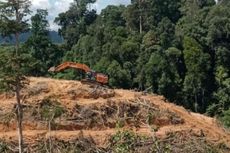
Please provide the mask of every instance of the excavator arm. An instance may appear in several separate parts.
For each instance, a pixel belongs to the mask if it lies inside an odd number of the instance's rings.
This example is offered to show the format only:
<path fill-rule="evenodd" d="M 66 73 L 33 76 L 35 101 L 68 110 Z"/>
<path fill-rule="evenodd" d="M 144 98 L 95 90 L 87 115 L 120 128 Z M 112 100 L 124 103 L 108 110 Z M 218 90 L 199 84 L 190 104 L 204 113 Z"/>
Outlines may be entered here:
<path fill-rule="evenodd" d="M 79 69 L 85 71 L 86 73 L 91 71 L 91 70 L 87 65 L 79 63 L 70 62 L 66 62 L 61 64 L 56 67 L 52 67 L 47 71 L 52 72 L 59 72 L 69 68 Z"/>

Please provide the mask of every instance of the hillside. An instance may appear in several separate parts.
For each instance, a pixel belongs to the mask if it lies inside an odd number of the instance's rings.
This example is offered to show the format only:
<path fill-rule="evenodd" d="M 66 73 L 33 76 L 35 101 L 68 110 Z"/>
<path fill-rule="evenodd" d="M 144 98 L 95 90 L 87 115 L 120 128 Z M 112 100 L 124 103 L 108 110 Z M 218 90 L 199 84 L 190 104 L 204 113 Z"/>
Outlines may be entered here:
<path fill-rule="evenodd" d="M 54 31 L 49 31 L 49 36 L 52 42 L 55 43 L 62 43 L 63 41 L 62 37 L 58 35 L 58 32 Z M 19 38 L 19 41 L 22 43 L 26 42 L 29 37 L 31 36 L 31 32 L 25 32 L 27 33 L 22 33 Z M 7 38 L 3 39 L 0 35 L 0 44 L 1 44 L 5 42 L 10 44 L 14 44 L 15 42 L 14 36 L 13 39 Z"/>
<path fill-rule="evenodd" d="M 203 115 L 190 112 L 167 101 L 164 97 L 155 95 L 120 89 L 111 89 L 83 84 L 77 81 L 58 80 L 46 78 L 29 78 L 30 83 L 23 91 L 23 96 L 25 100 L 23 104 L 24 108 L 24 137 L 28 152 L 45 152 L 51 147 L 54 152 L 68 152 L 72 149 L 82 152 L 126 152 L 127 150 L 133 152 L 165 152 L 163 151 L 176 152 L 230 152 L 230 133 L 222 128 L 215 119 Z M 12 112 L 15 107 L 14 95 L 9 93 L 0 95 L 1 104 L 0 113 L 0 151 L 2 148 L 10 152 L 14 152 L 17 140 L 16 123 Z M 1 147 L 8 143 L 8 147 Z"/>

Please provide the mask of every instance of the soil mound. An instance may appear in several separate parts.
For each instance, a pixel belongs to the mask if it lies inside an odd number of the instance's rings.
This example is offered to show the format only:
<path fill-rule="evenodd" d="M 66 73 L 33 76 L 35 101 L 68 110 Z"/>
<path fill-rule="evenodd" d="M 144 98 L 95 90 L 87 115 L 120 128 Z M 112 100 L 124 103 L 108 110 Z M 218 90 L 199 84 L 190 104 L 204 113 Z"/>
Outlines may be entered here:
<path fill-rule="evenodd" d="M 166 101 L 164 97 L 155 95 L 148 95 L 133 91 L 118 89 L 110 89 L 105 87 L 83 84 L 77 81 L 58 80 L 46 78 L 29 78 L 30 84 L 22 91 L 24 116 L 23 131 L 27 152 L 71 152 L 71 150 L 77 150 L 81 152 L 178 152 L 230 152 L 230 133 L 221 127 L 215 119 L 200 114 L 192 113 L 180 107 Z M 15 114 L 15 96 L 11 93 L 0 94 L 0 98 L 2 106 L 0 110 L 0 152 L 16 152 L 17 136 Z"/>

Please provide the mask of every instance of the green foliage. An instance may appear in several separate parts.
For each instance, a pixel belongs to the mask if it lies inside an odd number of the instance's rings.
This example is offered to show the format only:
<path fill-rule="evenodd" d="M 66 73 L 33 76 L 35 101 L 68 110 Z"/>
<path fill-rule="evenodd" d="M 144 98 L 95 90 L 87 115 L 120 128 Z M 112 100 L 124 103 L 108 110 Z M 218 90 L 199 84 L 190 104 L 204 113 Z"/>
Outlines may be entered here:
<path fill-rule="evenodd" d="M 229 84 L 230 84 L 229 80 L 230 72 L 230 65 L 229 60 L 230 56 L 229 52 L 230 48 L 229 43 L 229 35 L 230 31 L 229 26 L 229 16 L 230 18 L 229 4 L 224 2 L 220 2 L 220 4 L 215 6 L 209 13 L 206 20 L 206 24 L 209 25 L 207 37 L 207 42 L 209 46 L 212 46 L 211 50 L 214 52 L 215 60 L 215 64 L 214 71 L 216 83 L 216 89 L 213 93 L 213 99 L 214 97 L 213 103 L 209 109 L 209 113 L 212 115 L 217 115 L 222 116 L 225 111 L 227 111 L 230 106 L 229 99 L 230 99 L 229 94 L 230 89 Z M 211 108 L 215 108 L 216 109 L 211 109 Z"/>
<path fill-rule="evenodd" d="M 116 145 L 113 146 L 113 151 L 117 153 L 124 153 L 129 152 L 133 149 L 134 149 L 132 145 L 134 145 L 134 141 L 136 140 L 136 137 L 134 133 L 127 131 L 121 132 L 123 131 L 118 131 L 111 139 L 111 143 Z"/>
<path fill-rule="evenodd" d="M 0 151 L 1 153 L 5 153 L 9 152 L 9 148 L 8 148 L 6 143 L 2 142 L 0 142 Z"/>
<path fill-rule="evenodd" d="M 155 50 L 152 54 L 148 62 L 145 66 L 146 78 L 146 84 L 147 88 L 152 86 L 153 91 L 164 95 L 169 99 L 173 101 L 176 96 L 177 92 L 179 92 L 179 88 L 181 84 L 181 82 L 177 68 L 176 61 L 177 56 L 173 57 L 174 56 L 170 56 L 171 52 L 172 48 L 168 50 L 167 49 L 167 54 L 164 54 L 162 48 L 159 46 L 155 46 L 154 50 Z M 180 51 L 174 49 L 179 52 L 179 53 L 178 53 L 180 57 Z M 175 91 L 173 92 L 170 91 Z"/>
<path fill-rule="evenodd" d="M 208 110 L 208 114 L 212 115 L 219 115 L 223 114 L 224 111 L 228 110 L 228 109 L 230 106 L 230 80 L 227 73 L 225 73 L 225 69 L 219 67 L 217 71 L 218 71 L 218 74 L 216 75 L 216 79 L 219 86 L 219 87 L 216 92 L 213 93 L 214 103 L 210 106 Z"/>
<path fill-rule="evenodd" d="M 93 10 L 85 10 L 86 5 L 95 1 L 75 1 L 67 12 L 60 14 L 56 21 L 61 27 L 60 32 L 66 41 L 66 45 L 70 46 L 66 52 L 62 60 L 67 61 L 81 62 L 86 64 L 98 72 L 102 72 L 108 74 L 110 78 L 109 82 L 111 86 L 122 88 L 137 88 L 141 90 L 150 89 L 155 93 L 164 95 L 168 99 L 195 111 L 204 112 L 210 107 L 209 112 L 213 115 L 222 114 L 225 107 L 229 107 L 228 100 L 228 80 L 230 63 L 229 48 L 229 10 L 227 6 L 223 5 L 215 5 L 215 0 L 172 0 L 163 1 L 153 0 L 148 0 L 142 1 L 134 0 L 127 7 L 123 6 L 109 6 L 102 10 L 101 14 L 94 16 Z M 80 77 L 79 72 L 70 70 L 57 76 L 72 79 Z M 92 19 L 85 15 L 91 14 Z M 86 18 L 91 21 L 86 23 Z M 217 108 L 215 111 L 211 108 Z"/>
<path fill-rule="evenodd" d="M 187 72 L 185 78 L 184 85 L 184 89 L 183 89 L 186 95 L 185 97 L 188 102 L 190 102 L 189 107 L 194 109 L 196 111 L 205 111 L 206 106 L 203 106 L 206 104 L 205 100 L 205 96 L 208 89 L 207 88 L 206 81 L 208 80 L 207 75 L 208 77 L 208 70 L 209 72 L 211 62 L 210 61 L 210 55 L 206 53 L 204 53 L 202 47 L 193 39 L 186 37 L 184 40 L 184 56 Z"/>
<path fill-rule="evenodd" d="M 41 109 L 39 113 L 40 113 L 42 119 L 44 119 L 48 121 L 52 120 L 61 116 L 65 111 L 63 107 L 55 100 L 53 100 L 49 98 L 45 99 L 44 99 L 41 104 L 41 108 L 39 109 Z"/>
<path fill-rule="evenodd" d="M 62 53 L 58 48 L 56 45 L 52 44 L 52 43 L 49 37 L 48 24 L 48 22 L 46 18 L 48 14 L 47 10 L 45 10 L 39 9 L 35 15 L 31 17 L 32 26 L 31 28 L 31 32 L 32 34 L 26 42 L 24 46 L 25 50 L 28 50 L 28 52 L 34 59 L 34 64 L 32 68 L 30 70 L 30 75 L 37 76 L 43 76 L 47 74 L 48 69 L 54 65 L 58 65 L 56 64 L 59 63 Z"/>
<path fill-rule="evenodd" d="M 89 10 L 87 9 L 87 5 L 95 2 L 95 0 L 75 0 L 71 5 L 68 11 L 64 13 L 59 14 L 59 15 L 55 20 L 55 21 L 61 28 L 59 29 L 59 33 L 64 37 L 66 42 L 67 42 L 68 46 L 67 48 L 69 49 L 78 42 L 79 39 L 82 34 L 86 34 L 86 26 L 92 24 L 95 19 L 97 15 L 95 10 Z"/>
<path fill-rule="evenodd" d="M 21 33 L 27 30 L 28 30 L 28 26 L 27 21 L 24 17 L 28 15 L 30 12 L 29 8 L 31 4 L 32 3 L 28 0 L 8 0 L 4 2 L 2 0 L 0 3 L 0 13 L 1 11 L 0 18 L 0 35 L 2 35 L 4 37 L 9 36 L 12 34 Z M 15 17 L 15 13 L 17 10 L 18 15 L 16 16 Z"/>
<path fill-rule="evenodd" d="M 131 77 L 129 71 L 127 70 L 122 69 L 120 65 L 117 61 L 113 61 L 108 67 L 107 71 L 110 77 L 110 81 L 109 79 L 111 85 L 114 86 L 120 87 L 118 86 L 121 85 L 122 85 L 122 87 L 126 88 L 130 86 L 131 81 Z"/>
<path fill-rule="evenodd" d="M 0 88 L 6 90 L 15 92 L 17 104 L 17 116 L 18 128 L 19 146 L 18 150 L 20 153 L 23 152 L 23 145 L 22 124 L 23 110 L 21 106 L 21 89 L 25 86 L 26 82 L 26 77 L 25 77 L 27 70 L 25 67 L 26 64 L 30 63 L 30 56 L 21 52 L 19 42 L 19 35 L 23 32 L 27 30 L 28 26 L 27 21 L 25 18 L 30 12 L 29 8 L 30 6 L 30 0 L 7 0 L 9 1 L 0 2 L 0 35 L 4 37 L 14 35 L 16 41 L 15 46 L 15 52 L 11 53 L 5 52 L 7 53 L 1 53 L 3 57 L 0 60 L 0 64 L 2 65 L 0 69 Z"/>
<path fill-rule="evenodd" d="M 156 35 L 158 36 L 159 43 L 162 47 L 166 49 L 175 45 L 175 36 L 174 32 L 175 30 L 175 26 L 172 21 L 171 21 L 167 18 L 163 18 L 158 24 L 156 31 Z"/>
<path fill-rule="evenodd" d="M 139 30 L 141 24 L 143 28 L 143 30 L 147 32 L 153 28 L 158 26 L 157 25 L 162 19 L 166 17 L 167 18 L 174 23 L 181 17 L 179 9 L 180 7 L 180 0 L 166 0 L 162 1 L 156 0 L 148 0 L 142 1 L 136 0 L 132 0 L 132 5 L 129 5 L 125 11 L 124 16 L 127 22 L 127 27 L 132 30 L 135 31 Z"/>
<path fill-rule="evenodd" d="M 100 15 L 101 17 L 101 21 L 107 25 L 108 26 L 116 27 L 125 26 L 125 21 L 122 17 L 122 13 L 124 12 L 125 8 L 124 6 L 113 6 L 111 5 L 109 6 L 103 10 L 102 11 Z"/>
<path fill-rule="evenodd" d="M 228 110 L 223 112 L 223 116 L 221 118 L 222 123 L 227 127 L 230 128 L 230 109 Z"/>
<path fill-rule="evenodd" d="M 98 72 L 102 72 L 109 75 L 109 83 L 111 87 L 126 88 L 136 88 L 140 90 L 150 90 L 155 93 L 163 95 L 168 99 L 182 105 L 191 110 L 221 116 L 230 108 L 230 89 L 229 85 L 230 71 L 230 11 L 229 7 L 230 3 L 226 0 L 219 1 L 217 5 L 214 0 L 166 0 L 162 1 L 156 0 L 132 0 L 130 5 L 126 6 L 109 6 L 102 10 L 100 14 L 96 14 L 96 10 L 88 9 L 95 0 L 75 0 L 71 5 L 68 11 L 60 14 L 55 21 L 60 27 L 59 32 L 65 40 L 65 44 L 61 46 L 57 46 L 51 43 L 48 33 L 48 23 L 46 19 L 48 12 L 45 10 L 38 10 L 36 14 L 31 18 L 32 22 L 32 35 L 23 47 L 27 52 L 22 52 L 24 57 L 30 57 L 30 64 L 22 70 L 34 76 L 48 76 L 47 69 L 64 61 L 80 62 L 88 65 Z M 25 31 L 28 27 L 23 20 L 16 26 L 15 21 L 10 18 L 14 9 L 12 5 L 14 1 L 11 3 L 1 3 L 0 9 L 3 13 L 1 14 L 0 27 L 1 35 L 5 36 L 17 32 Z M 74 79 L 84 78 L 84 74 L 80 71 L 71 70 L 67 70 L 54 76 L 57 78 Z M 11 71 L 0 74 L 3 78 L 6 73 L 9 75 L 13 73 L 13 69 L 9 67 L 10 63 L 3 67 Z M 11 56 L 4 55 L 0 58 L 1 64 L 10 62 L 5 59 Z M 20 0 L 20 4 L 24 9 L 25 13 L 29 13 L 28 9 L 29 3 L 22 4 Z M 6 52 L 10 54 L 6 49 L 1 47 L 2 52 Z M 9 19 L 5 21 L 5 16 Z M 10 61 L 15 61 L 10 58 Z"/>
<path fill-rule="evenodd" d="M 3 51 L 1 52 L 0 53 L 1 58 L 0 59 L 0 64 L 2 65 L 0 68 L 0 81 L 1 91 L 16 91 L 17 89 L 21 89 L 23 86 L 27 84 L 26 78 L 25 77 L 28 73 L 29 66 L 31 66 L 32 61 L 32 57 L 29 55 L 24 53 L 19 56 L 17 56 L 16 57 L 15 52 L 9 50 L 8 52 Z"/>

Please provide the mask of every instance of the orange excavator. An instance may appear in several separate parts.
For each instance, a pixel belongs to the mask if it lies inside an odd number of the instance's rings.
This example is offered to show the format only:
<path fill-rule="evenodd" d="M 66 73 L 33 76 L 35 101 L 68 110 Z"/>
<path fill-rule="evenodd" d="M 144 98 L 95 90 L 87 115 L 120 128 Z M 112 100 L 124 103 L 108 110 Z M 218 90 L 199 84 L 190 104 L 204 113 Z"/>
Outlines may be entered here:
<path fill-rule="evenodd" d="M 83 79 L 82 82 L 98 83 L 102 85 L 104 85 L 108 84 L 109 77 L 107 75 L 100 73 L 98 73 L 90 69 L 87 65 L 79 63 L 70 62 L 67 62 L 63 63 L 55 67 L 52 67 L 47 71 L 52 72 L 59 72 L 69 68 L 77 69 L 82 70 L 86 73 L 86 79 Z"/>

